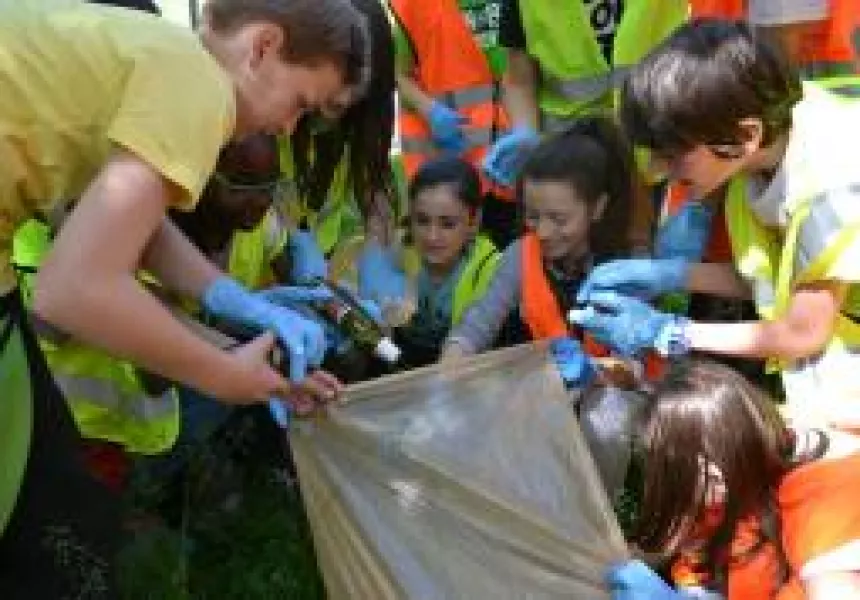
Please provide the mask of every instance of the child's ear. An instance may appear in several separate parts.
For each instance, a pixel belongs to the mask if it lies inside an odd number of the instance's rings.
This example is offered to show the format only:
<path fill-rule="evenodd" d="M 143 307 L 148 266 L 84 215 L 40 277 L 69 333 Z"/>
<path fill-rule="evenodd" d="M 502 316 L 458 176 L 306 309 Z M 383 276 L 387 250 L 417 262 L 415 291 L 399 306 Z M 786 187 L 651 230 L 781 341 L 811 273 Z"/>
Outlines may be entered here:
<path fill-rule="evenodd" d="M 604 192 L 598 199 L 591 208 L 591 213 L 590 217 L 592 222 L 597 222 L 601 220 L 605 212 L 609 199 L 608 195 Z"/>
<path fill-rule="evenodd" d="M 765 134 L 763 121 L 758 118 L 750 117 L 742 119 L 738 122 L 738 128 L 741 134 L 741 145 L 746 155 L 752 154 L 763 147 Z"/>

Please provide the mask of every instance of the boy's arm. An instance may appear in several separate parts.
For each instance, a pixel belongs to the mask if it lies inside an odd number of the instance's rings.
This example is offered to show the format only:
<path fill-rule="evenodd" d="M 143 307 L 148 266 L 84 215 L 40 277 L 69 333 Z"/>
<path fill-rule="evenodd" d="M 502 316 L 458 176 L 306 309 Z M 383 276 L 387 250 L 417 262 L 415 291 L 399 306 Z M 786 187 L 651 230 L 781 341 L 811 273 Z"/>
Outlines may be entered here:
<path fill-rule="evenodd" d="M 287 391 L 288 383 L 264 363 L 264 357 L 241 360 L 202 341 L 174 319 L 160 302 L 140 285 L 134 275 L 144 259 L 165 284 L 178 286 L 187 293 L 197 295 L 220 274 L 176 229 L 165 226 L 165 211 L 175 190 L 158 172 L 133 154 L 119 150 L 111 157 L 85 192 L 63 226 L 37 278 L 34 309 L 42 318 L 82 339 L 129 359 L 154 372 L 224 398 L 265 399 L 270 393 Z"/>
<path fill-rule="evenodd" d="M 691 323 L 687 332 L 692 350 L 759 358 L 777 358 L 793 360 L 809 357 L 822 350 L 832 337 L 835 323 L 845 297 L 847 288 L 845 284 L 834 282 L 817 282 L 800 288 L 793 295 L 789 309 L 784 317 L 771 321 L 762 321 L 732 324 L 728 323 Z"/>

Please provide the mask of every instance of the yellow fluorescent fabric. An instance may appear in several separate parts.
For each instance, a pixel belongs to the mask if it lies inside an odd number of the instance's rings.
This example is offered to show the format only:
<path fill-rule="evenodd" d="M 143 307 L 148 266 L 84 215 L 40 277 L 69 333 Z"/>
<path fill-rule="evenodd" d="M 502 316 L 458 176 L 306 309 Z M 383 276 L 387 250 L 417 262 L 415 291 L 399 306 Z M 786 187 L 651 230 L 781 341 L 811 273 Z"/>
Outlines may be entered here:
<path fill-rule="evenodd" d="M 0 139 L 0 292 L 15 283 L 8 263 L 14 228 L 37 210 L 45 213 L 80 196 L 116 144 L 140 156 L 182 190 L 177 206 L 190 209 L 196 201 L 234 124 L 235 99 L 231 83 L 194 33 L 144 13 L 59 0 L 24 2 L 0 1 Z"/>
<path fill-rule="evenodd" d="M 538 344 L 484 354 L 460 363 L 455 372 L 438 365 L 349 387 L 344 402 L 331 405 L 326 416 L 314 421 L 297 421 L 291 440 L 302 484 L 301 488 L 329 598 L 379 600 L 418 598 L 521 599 L 609 599 L 602 581 L 606 566 L 627 557 L 624 541 L 583 440 L 572 407 L 545 346 Z"/>

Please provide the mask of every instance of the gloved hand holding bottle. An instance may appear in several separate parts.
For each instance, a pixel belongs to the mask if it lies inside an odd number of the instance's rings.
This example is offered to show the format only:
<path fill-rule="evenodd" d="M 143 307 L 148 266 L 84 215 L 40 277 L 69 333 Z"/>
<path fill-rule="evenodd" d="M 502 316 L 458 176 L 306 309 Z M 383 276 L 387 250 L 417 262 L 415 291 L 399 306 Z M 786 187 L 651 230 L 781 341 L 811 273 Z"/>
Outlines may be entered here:
<path fill-rule="evenodd" d="M 571 322 L 584 328 L 599 342 L 608 346 L 623 356 L 634 357 L 646 350 L 652 349 L 664 356 L 672 356 L 684 354 L 690 350 L 686 332 L 689 321 L 676 315 L 662 313 L 654 309 L 646 303 L 636 298 L 624 296 L 613 292 L 597 292 L 590 295 L 586 308 L 571 310 L 569 316 Z"/>
<path fill-rule="evenodd" d="M 278 288 L 258 293 L 250 292 L 231 278 L 224 276 L 214 281 L 204 292 L 201 298 L 201 304 L 206 311 L 215 317 L 257 332 L 272 331 L 289 355 L 290 377 L 293 382 L 304 380 L 309 367 L 320 366 L 325 350 L 325 337 L 322 328 L 316 323 L 273 300 L 289 295 Z"/>
<path fill-rule="evenodd" d="M 461 154 L 466 148 L 466 141 L 462 128 L 469 120 L 455 110 L 436 100 L 434 100 L 426 114 L 431 130 L 431 136 L 436 146 L 441 150 L 448 153 Z"/>
<path fill-rule="evenodd" d="M 583 305 L 590 304 L 592 294 L 608 291 L 648 298 L 652 298 L 665 293 L 685 290 L 690 263 L 682 259 L 654 259 L 640 258 L 616 260 L 598 265 L 589 274 L 581 286 L 577 296 L 577 303 Z"/>
<path fill-rule="evenodd" d="M 539 143 L 539 134 L 529 126 L 521 125 L 515 127 L 496 141 L 486 155 L 482 167 L 486 174 L 494 181 L 502 185 L 513 186 L 530 152 Z"/>

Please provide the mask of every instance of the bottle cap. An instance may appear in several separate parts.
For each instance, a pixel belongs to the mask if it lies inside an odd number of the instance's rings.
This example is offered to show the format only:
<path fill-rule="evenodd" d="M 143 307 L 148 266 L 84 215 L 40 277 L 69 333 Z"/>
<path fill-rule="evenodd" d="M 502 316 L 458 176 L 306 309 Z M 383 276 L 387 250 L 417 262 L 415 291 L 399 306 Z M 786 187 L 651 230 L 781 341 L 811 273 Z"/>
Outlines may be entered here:
<path fill-rule="evenodd" d="M 389 337 L 382 337 L 379 341 L 375 349 L 375 354 L 380 358 L 390 364 L 394 364 L 399 360 L 401 353 L 400 349 Z"/>

